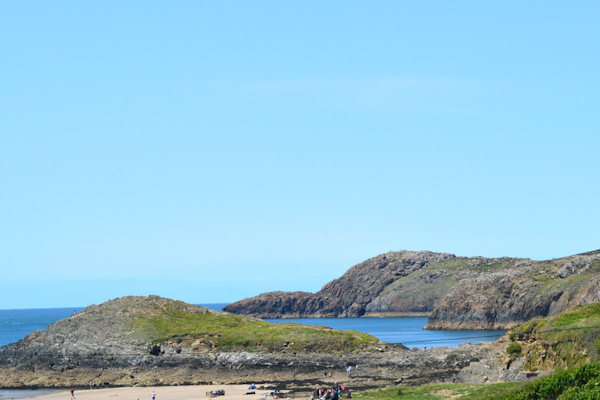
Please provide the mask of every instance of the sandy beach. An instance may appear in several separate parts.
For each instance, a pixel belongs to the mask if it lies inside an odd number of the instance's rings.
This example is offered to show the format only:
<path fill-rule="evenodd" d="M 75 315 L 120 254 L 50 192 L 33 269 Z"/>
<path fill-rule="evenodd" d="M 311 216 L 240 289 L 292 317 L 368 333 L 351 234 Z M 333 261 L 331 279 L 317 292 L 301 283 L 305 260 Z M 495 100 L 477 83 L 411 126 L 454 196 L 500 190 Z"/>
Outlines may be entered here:
<path fill-rule="evenodd" d="M 248 385 L 199 385 L 197 386 L 181 386 L 139 387 L 129 387 L 98 389 L 75 389 L 75 400 L 152 400 L 151 394 L 154 390 L 156 394 L 156 400 L 199 400 L 210 399 L 205 392 L 220 389 L 225 390 L 225 396 L 218 396 L 218 400 L 255 400 L 264 399 L 264 394 L 267 390 L 248 390 Z M 36 398 L 43 400 L 68 400 L 71 398 L 69 389 L 64 391 L 65 392 L 43 395 Z M 245 394 L 252 391 L 256 391 L 256 394 Z"/>

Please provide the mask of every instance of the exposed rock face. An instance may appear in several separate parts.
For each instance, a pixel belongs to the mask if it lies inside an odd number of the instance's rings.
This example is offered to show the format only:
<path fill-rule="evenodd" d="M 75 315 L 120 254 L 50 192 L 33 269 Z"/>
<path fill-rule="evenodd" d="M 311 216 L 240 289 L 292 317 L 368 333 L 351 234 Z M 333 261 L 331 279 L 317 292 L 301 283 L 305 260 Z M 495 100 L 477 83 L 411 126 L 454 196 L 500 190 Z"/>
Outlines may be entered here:
<path fill-rule="evenodd" d="M 403 346 L 381 343 L 367 349 L 336 353 L 298 352 L 283 348 L 276 351 L 220 351 L 202 339 L 189 337 L 179 331 L 180 336 L 150 340 L 154 331 L 139 327 L 136 323 L 140 316 L 159 315 L 167 308 L 179 318 L 191 314 L 227 315 L 196 306 L 178 302 L 174 307 L 172 301 L 155 296 L 145 297 L 127 297 L 88 307 L 76 317 L 59 321 L 46 329 L 37 331 L 16 343 L 0 348 L 0 387 L 56 387 L 85 386 L 92 380 L 99 386 L 167 385 L 173 384 L 273 382 L 282 381 L 307 382 L 309 386 L 319 384 L 323 378 L 323 372 L 333 372 L 331 380 L 348 381 L 345 372 L 348 365 L 360 365 L 360 369 L 352 376 L 351 386 L 357 387 L 390 385 L 398 381 L 405 383 L 424 383 L 434 381 L 451 380 L 465 367 L 480 360 L 500 357 L 504 350 L 493 345 L 465 345 L 455 349 L 440 348 L 426 351 L 411 351 Z"/>
<path fill-rule="evenodd" d="M 533 317 L 553 315 L 577 305 L 600 301 L 600 251 L 554 260 L 523 264 L 519 267 L 463 280 L 455 285 L 434 311 L 427 325 L 427 329 L 506 329 L 527 321 Z"/>
<path fill-rule="evenodd" d="M 421 298 L 401 298 L 393 294 L 404 289 L 390 286 L 402 277 L 417 276 L 421 270 L 445 260 L 456 258 L 454 255 L 443 253 L 401 251 L 383 254 L 365 261 L 350 268 L 343 276 L 328 283 L 318 292 L 314 294 L 303 292 L 273 292 L 264 294 L 228 305 L 224 310 L 228 312 L 255 316 L 261 318 L 326 317 L 356 317 L 376 313 L 396 313 L 431 312 L 445 291 L 441 289 L 438 294 L 432 292 Z M 421 280 L 433 285 L 444 276 L 444 272 L 424 273 Z"/>
<path fill-rule="evenodd" d="M 317 293 L 296 292 L 292 293 L 278 292 L 267 293 L 231 304 L 224 309 L 229 312 L 265 318 L 389 316 L 397 315 L 431 315 L 427 329 L 506 329 L 537 316 L 553 315 L 572 306 L 600 301 L 600 250 L 549 261 L 533 261 L 529 259 L 509 258 L 458 257 L 444 253 L 399 251 L 383 254 L 352 267 L 340 278 L 329 282 Z"/>

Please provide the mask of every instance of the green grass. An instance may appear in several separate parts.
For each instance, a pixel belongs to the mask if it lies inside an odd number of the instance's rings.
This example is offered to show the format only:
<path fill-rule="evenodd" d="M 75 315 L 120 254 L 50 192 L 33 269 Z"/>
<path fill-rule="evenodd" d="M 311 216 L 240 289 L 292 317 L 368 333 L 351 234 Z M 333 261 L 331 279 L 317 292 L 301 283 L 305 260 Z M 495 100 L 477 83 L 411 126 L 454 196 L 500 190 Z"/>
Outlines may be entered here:
<path fill-rule="evenodd" d="M 531 365 L 533 370 L 572 368 L 586 363 L 600 361 L 599 353 L 600 347 L 600 328 L 594 328 L 600 326 L 600 302 L 587 305 L 574 307 L 554 316 L 545 318 L 537 317 L 528 322 L 513 329 L 510 335 L 511 340 L 522 345 L 524 350 L 523 354 Z"/>
<path fill-rule="evenodd" d="M 475 400 L 595 400 L 600 399 L 600 364 L 586 364 L 577 368 L 566 371 L 560 371 L 527 383 L 519 382 L 488 384 L 435 384 L 411 387 L 380 389 L 372 390 L 358 393 L 356 397 L 362 400 L 425 400 L 448 399 Z"/>
<path fill-rule="evenodd" d="M 163 307 L 155 307 L 154 312 L 137 315 L 135 321 L 131 327 L 142 341 L 159 344 L 170 341 L 187 345 L 199 340 L 207 346 L 217 350 L 278 351 L 296 351 L 349 352 L 361 347 L 366 347 L 380 342 L 376 337 L 356 331 L 339 331 L 324 327 L 310 326 L 292 323 L 281 323 L 275 324 L 238 315 L 195 312 L 185 303 L 174 301 Z"/>
<path fill-rule="evenodd" d="M 356 398 L 363 400 L 429 400 L 459 398 L 463 400 L 474 400 L 492 396 L 499 396 L 524 384 L 516 382 L 510 383 L 482 384 L 435 384 L 371 390 L 357 393 Z"/>
<path fill-rule="evenodd" d="M 512 342 L 514 343 L 510 343 L 506 351 L 510 354 L 520 354 L 521 352 L 521 345 L 517 342 Z"/>
<path fill-rule="evenodd" d="M 525 384 L 504 393 L 491 393 L 481 397 L 482 400 L 591 400 L 600 399 L 600 364 L 585 364 L 575 369 L 564 371 L 560 371 Z"/>

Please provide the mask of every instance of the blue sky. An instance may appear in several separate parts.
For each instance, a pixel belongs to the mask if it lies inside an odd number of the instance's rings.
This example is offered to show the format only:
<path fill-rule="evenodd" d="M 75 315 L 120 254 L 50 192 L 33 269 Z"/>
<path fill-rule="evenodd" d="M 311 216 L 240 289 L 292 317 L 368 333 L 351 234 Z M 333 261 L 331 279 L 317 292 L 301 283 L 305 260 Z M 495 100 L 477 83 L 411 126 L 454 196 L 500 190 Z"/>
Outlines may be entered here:
<path fill-rule="evenodd" d="M 466 256 L 518 256 L 545 260 L 600 248 L 599 177 L 600 35 L 598 2 L 431 2 L 61 2 L 4 1 L 0 7 L 0 251 L 2 267 L 0 309 L 82 306 L 120 296 L 156 294 L 195 303 L 229 302 L 271 290 L 316 290 L 357 263 L 388 250 L 432 250 Z"/>

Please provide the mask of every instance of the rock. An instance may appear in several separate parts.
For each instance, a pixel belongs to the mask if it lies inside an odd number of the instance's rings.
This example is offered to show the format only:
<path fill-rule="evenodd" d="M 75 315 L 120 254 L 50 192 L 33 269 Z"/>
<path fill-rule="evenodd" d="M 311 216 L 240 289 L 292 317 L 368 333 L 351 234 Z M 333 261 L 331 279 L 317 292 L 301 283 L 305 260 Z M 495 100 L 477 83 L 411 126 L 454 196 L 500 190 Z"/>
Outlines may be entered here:
<path fill-rule="evenodd" d="M 493 358 L 497 351 L 492 345 L 465 345 L 455 349 L 441 348 L 431 349 L 426 352 L 409 350 L 404 346 L 383 343 L 346 352 L 322 352 L 288 351 L 285 347 L 274 350 L 224 351 L 212 346 L 197 346 L 199 338 L 185 339 L 187 332 L 179 332 L 176 338 L 154 336 L 156 332 L 139 328 L 140 317 L 176 313 L 177 318 L 190 314 L 234 317 L 230 315 L 154 296 L 146 297 L 126 297 L 88 307 L 76 317 L 59 321 L 44 330 L 38 330 L 18 342 L 0 348 L 0 386 L 7 388 L 16 387 L 86 387 L 90 381 L 99 382 L 98 386 L 151 386 L 158 385 L 243 383 L 292 382 L 299 386 L 303 382 L 310 386 L 322 381 L 324 372 L 332 372 L 332 380 L 342 381 L 347 378 L 345 371 L 348 365 L 361 365 L 352 375 L 352 388 L 393 385 L 401 375 L 403 383 L 417 384 L 451 379 L 471 363 Z M 161 339 L 149 341 L 153 337 Z M 292 341 L 286 340 L 289 347 Z"/>
<path fill-rule="evenodd" d="M 576 305 L 600 301 L 600 250 L 554 260 L 540 261 L 518 258 L 457 257 L 449 253 L 413 252 L 404 250 L 380 255 L 350 268 L 343 276 L 328 283 L 318 293 L 296 292 L 269 292 L 228 305 L 224 310 L 229 312 L 263 318 L 338 317 L 425 315 L 430 317 L 426 329 L 508 329 L 533 317 L 552 315 Z"/>

